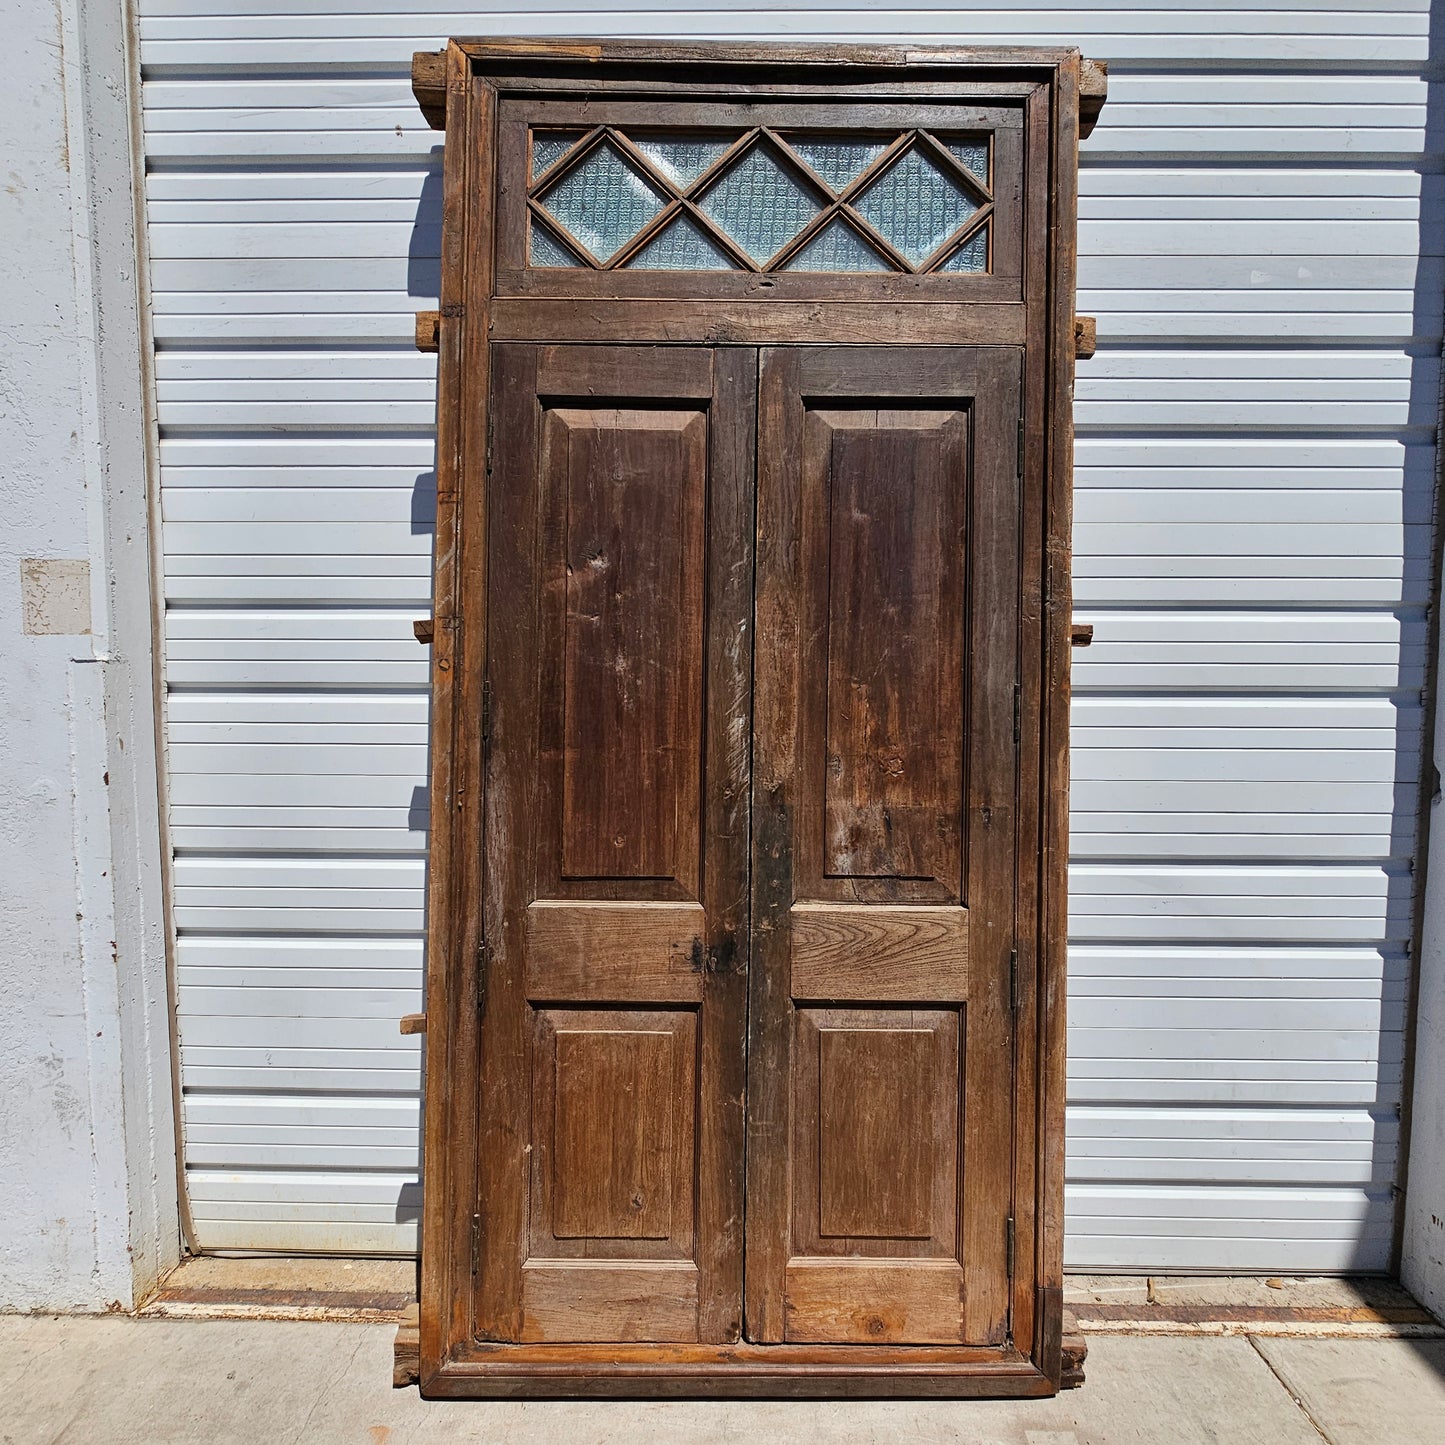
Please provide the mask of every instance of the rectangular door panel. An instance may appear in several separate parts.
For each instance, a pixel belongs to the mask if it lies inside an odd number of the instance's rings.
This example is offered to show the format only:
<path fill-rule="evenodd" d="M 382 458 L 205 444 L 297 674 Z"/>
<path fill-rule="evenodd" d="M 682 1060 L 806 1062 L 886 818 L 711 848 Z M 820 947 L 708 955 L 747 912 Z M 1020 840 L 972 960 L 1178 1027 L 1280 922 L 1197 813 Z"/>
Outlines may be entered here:
<path fill-rule="evenodd" d="M 1010 966 L 1014 921 L 1019 502 L 1017 471 L 1020 359 L 1016 350 L 777 349 L 763 352 L 760 397 L 753 886 L 755 937 L 750 1015 L 747 1334 L 759 1342 L 998 1344 L 1006 1337 L 1012 1152 Z"/>
<path fill-rule="evenodd" d="M 554 484 L 563 544 L 553 558 L 563 632 L 560 718 L 563 725 L 560 876 L 564 879 L 671 879 L 694 895 L 698 889 L 702 631 L 706 580 L 702 565 L 706 480 L 706 418 L 701 410 L 558 407 L 546 411 L 541 474 Z"/>
<path fill-rule="evenodd" d="M 482 1002 L 477 1332 L 484 1339 L 547 1342 L 724 1342 L 740 1335 L 748 755 L 734 744 L 750 708 L 751 511 L 756 355 L 708 348 L 512 346 L 497 346 L 487 624 L 492 733 L 487 750 L 486 982 Z"/>

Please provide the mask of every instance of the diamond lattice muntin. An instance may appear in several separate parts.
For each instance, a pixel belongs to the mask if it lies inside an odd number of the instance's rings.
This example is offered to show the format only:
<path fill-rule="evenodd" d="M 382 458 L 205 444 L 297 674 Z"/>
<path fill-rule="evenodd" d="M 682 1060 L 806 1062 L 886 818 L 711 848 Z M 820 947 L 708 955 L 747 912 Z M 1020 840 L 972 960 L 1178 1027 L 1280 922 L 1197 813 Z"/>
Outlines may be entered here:
<path fill-rule="evenodd" d="M 534 220 L 530 252 L 532 266 L 573 269 L 618 266 L 637 271 L 746 271 L 745 255 L 757 270 L 844 274 L 922 271 L 955 276 L 988 272 L 989 142 L 987 136 L 926 136 L 921 132 L 850 134 L 802 131 L 741 133 L 722 129 L 621 132 L 604 126 L 597 130 L 539 129 L 532 134 L 532 205 L 558 230 L 556 237 Z"/>

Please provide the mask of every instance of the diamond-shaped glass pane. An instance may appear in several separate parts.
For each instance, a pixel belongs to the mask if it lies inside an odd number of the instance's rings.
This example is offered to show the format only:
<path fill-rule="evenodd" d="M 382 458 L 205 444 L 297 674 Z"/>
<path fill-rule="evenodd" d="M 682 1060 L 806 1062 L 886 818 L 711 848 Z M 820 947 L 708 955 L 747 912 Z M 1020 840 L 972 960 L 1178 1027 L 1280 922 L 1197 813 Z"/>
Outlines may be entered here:
<path fill-rule="evenodd" d="M 843 221 L 835 218 L 801 248 L 783 269 L 813 272 L 880 272 L 892 270 L 874 248 L 868 245 Z"/>
<path fill-rule="evenodd" d="M 580 130 L 554 131 L 537 131 L 533 133 L 532 146 L 532 179 L 539 178 L 569 152 L 585 133 Z"/>
<path fill-rule="evenodd" d="M 961 273 L 979 273 L 987 270 L 987 224 L 971 237 L 937 269 L 942 272 Z"/>
<path fill-rule="evenodd" d="M 724 154 L 734 137 L 716 138 L 684 134 L 657 134 L 648 136 L 629 136 L 638 149 L 654 163 L 662 173 L 679 186 L 687 187 Z"/>
<path fill-rule="evenodd" d="M 912 265 L 919 265 L 979 208 L 956 183 L 917 149 L 911 149 L 868 188 L 855 203 L 858 210 Z"/>
<path fill-rule="evenodd" d="M 739 269 L 712 240 L 705 235 L 692 220 L 683 215 L 668 225 L 642 248 L 626 265 L 631 268 L 654 270 L 691 270 L 714 271 Z"/>
<path fill-rule="evenodd" d="M 707 192 L 701 203 L 703 211 L 712 219 L 757 262 L 762 263 L 794 237 L 820 208 L 815 198 L 796 181 L 765 151 L 755 147 Z"/>
<path fill-rule="evenodd" d="M 945 146 L 981 183 L 988 185 L 988 146 L 986 141 L 948 141 Z"/>
<path fill-rule="evenodd" d="M 599 259 L 606 261 L 663 208 L 664 198 L 624 161 L 612 143 L 603 141 L 547 191 L 542 201 L 546 209 Z"/>
<path fill-rule="evenodd" d="M 790 147 L 834 190 L 841 190 L 853 180 L 887 148 L 884 140 L 860 140 L 817 137 L 789 136 Z"/>
<path fill-rule="evenodd" d="M 543 227 L 533 220 L 530 226 L 529 258 L 531 266 L 544 268 L 577 267 L 582 263 Z"/>

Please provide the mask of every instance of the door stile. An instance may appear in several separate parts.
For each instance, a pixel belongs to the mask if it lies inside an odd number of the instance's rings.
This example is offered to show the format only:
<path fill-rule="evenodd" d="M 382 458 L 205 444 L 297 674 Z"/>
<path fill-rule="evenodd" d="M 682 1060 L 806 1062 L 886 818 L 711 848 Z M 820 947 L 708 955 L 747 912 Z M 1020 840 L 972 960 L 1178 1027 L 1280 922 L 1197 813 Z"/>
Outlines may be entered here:
<path fill-rule="evenodd" d="M 716 1084 L 699 1122 L 699 1156 L 721 1161 L 716 1169 L 700 1174 L 698 1206 L 698 1265 L 703 1278 L 712 1281 L 699 1300 L 699 1338 L 733 1343 L 741 1338 L 744 1277 L 744 1216 L 747 993 L 751 942 L 749 867 L 752 756 L 755 444 L 758 352 L 750 347 L 718 347 L 714 352 L 714 406 L 708 486 L 708 589 L 704 694 L 710 701 L 708 716 L 723 723 L 705 729 L 703 894 L 711 903 L 706 960 L 705 1009 L 708 1021 L 701 1033 L 700 1076 Z"/>
<path fill-rule="evenodd" d="M 1020 737 L 1018 687 L 1021 508 L 1017 432 L 1021 401 L 1021 351 L 1001 348 L 980 351 L 980 379 L 975 414 L 970 545 L 967 878 L 970 919 L 970 1001 L 964 1093 L 964 1258 L 974 1269 L 965 1305 L 970 1340 L 1003 1341 L 1010 1325 L 1009 1224 L 1014 1214 L 1013 1169 L 1016 1116 L 1013 1090 L 1015 1038 L 1014 979 L 1018 967 L 1016 899 Z M 1011 1081 L 1001 1095 L 997 1080 Z"/>
<path fill-rule="evenodd" d="M 801 454 L 799 429 L 788 425 L 787 411 L 800 388 L 800 351 L 780 347 L 759 353 L 758 436 L 769 441 L 757 447 L 757 487 L 751 896 L 753 953 L 749 991 L 745 1331 L 753 1343 L 779 1342 L 784 1338 L 783 1277 L 792 1204 L 787 1149 L 790 1132 L 791 1024 L 788 994 L 789 946 L 788 914 L 793 900 L 793 823 L 798 715 L 799 599 L 791 579 L 800 543 L 798 527 Z"/>
<path fill-rule="evenodd" d="M 521 1338 L 521 1274 L 525 1249 L 531 1067 L 524 977 L 526 911 L 532 888 L 539 775 L 537 689 L 523 681 L 536 666 L 540 625 L 536 590 L 528 587 L 489 608 L 485 672 L 492 696 L 486 766 L 485 866 L 481 874 L 483 930 L 487 941 L 486 977 L 479 976 L 476 990 L 481 1068 L 477 1099 L 478 1145 L 476 1270 L 472 1281 L 477 1339 L 504 1340 Z M 506 342 L 492 347 L 492 425 L 505 450 L 495 449 L 489 480 L 489 575 L 529 576 L 539 549 L 540 510 L 534 481 L 538 460 L 536 385 L 537 347 Z"/>

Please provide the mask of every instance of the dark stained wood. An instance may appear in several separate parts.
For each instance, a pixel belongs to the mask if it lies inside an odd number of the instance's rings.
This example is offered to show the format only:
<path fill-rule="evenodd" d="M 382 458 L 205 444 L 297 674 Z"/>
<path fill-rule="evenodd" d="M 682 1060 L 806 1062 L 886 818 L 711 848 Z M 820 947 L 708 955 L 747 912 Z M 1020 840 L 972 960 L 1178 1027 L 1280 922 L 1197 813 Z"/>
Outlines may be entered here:
<path fill-rule="evenodd" d="M 478 1311 L 482 1337 L 511 1341 L 736 1339 L 739 1324 L 742 1028 L 738 938 L 745 940 L 746 741 L 734 727 L 748 700 L 749 512 L 752 424 L 751 375 L 732 358 L 701 350 L 541 347 L 510 343 L 496 347 L 491 631 L 488 856 L 498 887 L 489 913 L 482 1051 L 482 1131 Z M 728 538 L 710 553 L 703 543 L 710 526 Z"/>
<path fill-rule="evenodd" d="M 1094 635 L 1094 624 L 1076 623 L 1071 623 L 1070 640 L 1072 646 L 1078 648 L 1091 646 Z"/>
<path fill-rule="evenodd" d="M 962 552 L 967 430 L 964 412 L 865 409 L 809 413 L 804 467 L 827 495 L 823 515 L 829 551 L 825 569 L 827 668 L 822 720 L 824 875 L 831 878 L 933 879 L 956 889 L 960 867 L 962 778 L 963 638 Z"/>
<path fill-rule="evenodd" d="M 702 412 L 588 407 L 551 407 L 544 430 L 542 468 L 565 494 L 564 545 L 555 556 L 565 597 L 562 679 L 561 877 L 565 879 L 667 878 L 697 892 L 699 800 L 706 472 L 706 418 Z"/>
<path fill-rule="evenodd" d="M 418 1372 L 426 1394 L 1049 1394 L 1078 1372 L 1062 1315 L 1063 963 L 1072 368 L 1087 347 L 1073 316 L 1076 143 L 1102 102 L 1103 74 L 1069 50 L 480 39 L 417 60 L 413 83 L 432 123 L 447 126 L 441 313 L 417 329 L 440 353 L 423 1283 Z M 635 165 L 629 125 L 852 126 L 992 133 L 990 270 L 982 276 L 629 272 L 641 235 L 605 271 L 527 269 L 529 125 L 608 126 Z"/>
<path fill-rule="evenodd" d="M 783 349 L 763 353 L 761 389 L 756 683 L 753 1008 L 750 1016 L 748 1330 L 750 1339 L 1002 1342 L 1010 1319 L 1006 1251 L 1013 1141 L 1010 956 L 1014 933 L 1017 615 L 1019 506 L 1016 482 L 1020 355 L 1010 350 Z M 967 951 L 940 990 L 934 961 L 896 970 L 853 967 L 843 1014 L 803 1002 L 829 993 L 808 976 L 808 958 L 824 957 L 844 918 L 882 954 L 919 926 L 919 904 L 967 923 Z M 900 1222 L 908 1212 L 910 1132 L 931 1165 L 924 1247 Z M 810 1274 L 813 1256 L 842 1252 L 891 1262 L 873 1275 Z M 831 1245 L 823 1220 L 844 1218 L 871 1189 L 878 1200 L 874 1225 Z M 913 1304 L 915 1258 L 924 1298 L 937 1300 L 944 1269 L 952 1281 L 952 1313 L 927 1325 Z M 820 1296 L 817 1279 L 871 1281 L 866 1310 Z M 962 1007 L 945 1013 L 898 1007 L 936 1001 L 941 991 Z M 944 962 L 961 955 L 956 931 L 945 939 Z M 890 1280 L 900 1293 L 892 1307 L 877 1292 Z M 795 1293 L 797 1272 L 815 1283 Z"/>

